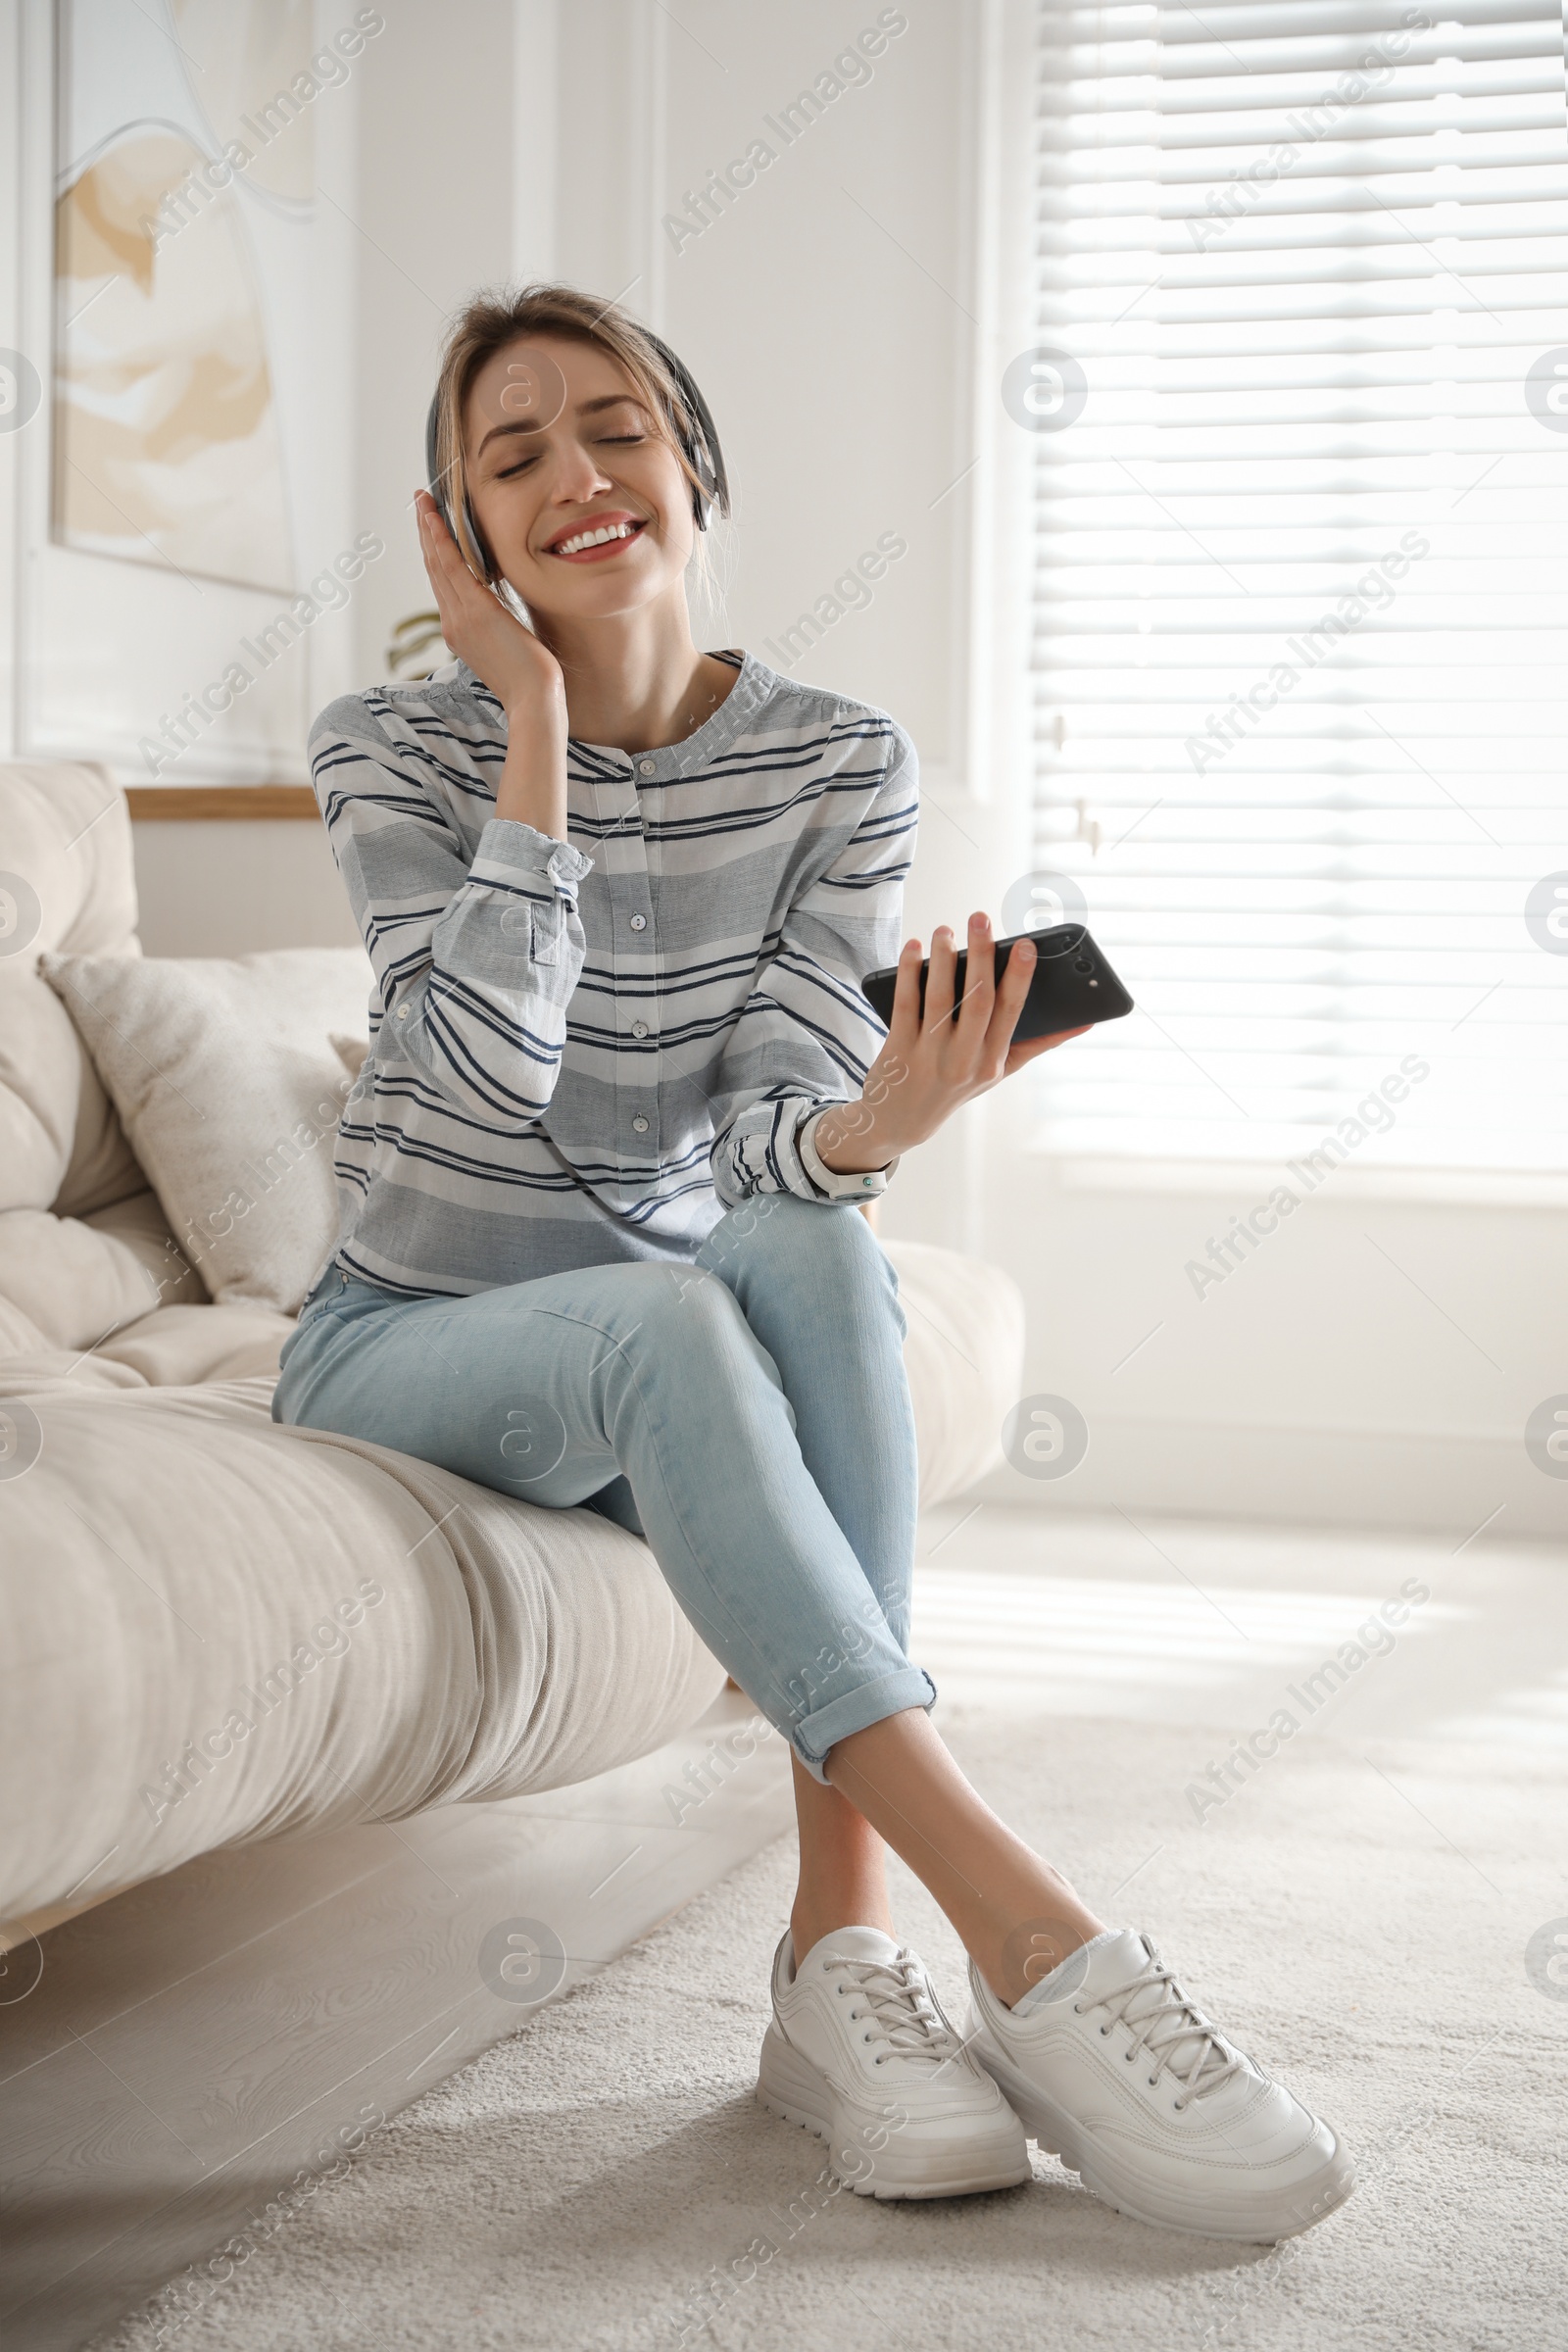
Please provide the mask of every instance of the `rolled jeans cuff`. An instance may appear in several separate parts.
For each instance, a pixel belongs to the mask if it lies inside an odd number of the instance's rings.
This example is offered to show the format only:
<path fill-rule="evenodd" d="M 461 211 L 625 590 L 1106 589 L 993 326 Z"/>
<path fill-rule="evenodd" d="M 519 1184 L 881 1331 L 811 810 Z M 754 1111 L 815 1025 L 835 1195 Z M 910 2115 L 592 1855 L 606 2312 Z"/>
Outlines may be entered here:
<path fill-rule="evenodd" d="M 897 1713 L 917 1707 L 929 1712 L 937 1697 L 936 1686 L 925 1671 L 911 1665 L 883 1676 L 838 1697 L 800 1721 L 791 1735 L 792 1747 L 810 1776 L 820 1784 L 828 1785 L 823 1763 L 835 1744 L 840 1740 Z"/>

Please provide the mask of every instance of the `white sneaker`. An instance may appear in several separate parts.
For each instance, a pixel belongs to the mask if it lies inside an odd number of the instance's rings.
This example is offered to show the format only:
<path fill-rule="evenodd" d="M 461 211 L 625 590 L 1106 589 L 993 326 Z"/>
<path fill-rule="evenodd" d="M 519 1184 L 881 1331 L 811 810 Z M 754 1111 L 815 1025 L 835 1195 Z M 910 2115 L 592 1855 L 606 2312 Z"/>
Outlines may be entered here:
<path fill-rule="evenodd" d="M 877 1930 L 852 1926 L 824 1936 L 796 1968 L 788 1932 L 777 1948 L 772 1975 L 773 2020 L 763 2040 L 757 2097 L 766 2108 L 826 2140 L 830 2170 L 858 2194 L 885 2199 L 956 2195 L 1013 2186 L 1032 2178 L 1023 2129 L 994 2082 L 965 2051 L 945 2015 L 920 1958 Z"/>
<path fill-rule="evenodd" d="M 971 1965 L 971 2051 L 1004 2090 L 1030 2134 L 1113 2208 L 1145 2222 L 1221 2238 L 1269 2244 L 1306 2230 L 1345 2200 L 1353 2186 L 1354 2166 L 1335 2132 L 1225 2039 L 1185 1994 L 1147 1937 L 1119 1929 L 1080 1948 L 1009 2010 L 994 1996 Z"/>

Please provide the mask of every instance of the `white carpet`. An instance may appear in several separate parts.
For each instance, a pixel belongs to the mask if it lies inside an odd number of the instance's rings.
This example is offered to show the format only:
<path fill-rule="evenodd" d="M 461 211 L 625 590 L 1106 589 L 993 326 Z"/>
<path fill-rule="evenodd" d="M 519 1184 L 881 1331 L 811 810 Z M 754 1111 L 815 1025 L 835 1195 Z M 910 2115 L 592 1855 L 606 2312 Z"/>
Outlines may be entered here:
<path fill-rule="evenodd" d="M 434 2347 L 652 2348 L 680 2342 L 691 2289 L 716 2267 L 732 2283 L 701 2343 L 719 2352 L 967 2352 L 997 2345 L 1305 2352 L 1540 2352 L 1568 2343 L 1563 2291 L 1568 2006 L 1534 1989 L 1522 1965 L 1529 1934 L 1568 1906 L 1560 1869 L 1561 1783 L 1550 1756 L 1499 1745 L 1302 1738 L 1199 1828 L 1182 1791 L 1223 1746 L 1217 1736 L 1141 1724 L 992 1720 L 953 1707 L 943 1725 L 978 1784 L 1015 1825 L 1058 1859 L 1110 1918 L 1147 1926 L 1224 2024 L 1342 2128 L 1362 2161 L 1362 2185 L 1339 2215 L 1283 2250 L 1241 2250 L 1149 2229 L 1110 2213 L 1045 2159 L 1030 2187 L 931 2206 L 879 2206 L 818 2184 L 817 2142 L 764 2115 L 752 2098 L 769 1957 L 788 1906 L 793 1841 L 772 1847 L 588 1985 L 394 2119 L 187 2321 L 172 2296 L 99 2340 L 103 2352 L 142 2352 L 161 2339 L 192 2352 L 431 2352 Z M 956 2008 L 962 1979 L 956 1943 L 920 1889 L 901 1872 L 898 1915 Z"/>

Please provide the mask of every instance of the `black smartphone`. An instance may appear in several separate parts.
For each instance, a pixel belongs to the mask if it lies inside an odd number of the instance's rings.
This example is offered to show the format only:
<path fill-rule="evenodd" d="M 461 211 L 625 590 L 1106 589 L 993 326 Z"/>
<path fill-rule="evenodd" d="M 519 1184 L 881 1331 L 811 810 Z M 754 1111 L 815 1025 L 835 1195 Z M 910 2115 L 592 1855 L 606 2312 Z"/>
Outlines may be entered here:
<path fill-rule="evenodd" d="M 997 941 L 994 971 L 999 984 L 1017 937 L 1030 937 L 1037 950 L 1037 962 L 1029 991 L 1013 1034 L 1016 1043 L 1126 1016 L 1133 1008 L 1133 999 L 1083 924 L 1066 924 Z M 867 974 L 861 989 L 884 1025 L 891 1026 L 897 966 Z M 967 950 L 960 950 L 956 956 L 956 1004 L 961 1001 L 966 984 Z M 929 957 L 920 970 L 920 1003 L 923 1015 Z"/>

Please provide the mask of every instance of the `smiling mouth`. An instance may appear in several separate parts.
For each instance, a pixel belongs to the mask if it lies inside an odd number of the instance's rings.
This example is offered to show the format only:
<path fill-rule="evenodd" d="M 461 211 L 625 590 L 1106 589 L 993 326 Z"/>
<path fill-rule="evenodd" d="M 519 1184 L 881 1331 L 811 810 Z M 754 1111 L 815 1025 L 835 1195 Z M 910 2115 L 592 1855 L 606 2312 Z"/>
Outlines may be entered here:
<path fill-rule="evenodd" d="M 588 526 L 552 544 L 545 552 L 550 555 L 572 563 L 603 561 L 613 557 L 640 535 L 647 526 L 643 520 L 628 517 L 597 526 Z"/>

